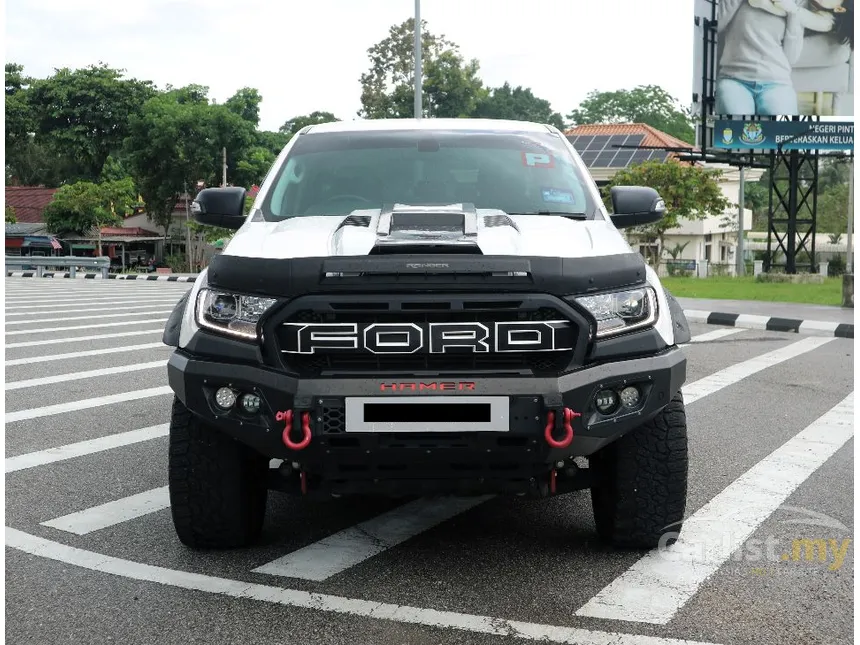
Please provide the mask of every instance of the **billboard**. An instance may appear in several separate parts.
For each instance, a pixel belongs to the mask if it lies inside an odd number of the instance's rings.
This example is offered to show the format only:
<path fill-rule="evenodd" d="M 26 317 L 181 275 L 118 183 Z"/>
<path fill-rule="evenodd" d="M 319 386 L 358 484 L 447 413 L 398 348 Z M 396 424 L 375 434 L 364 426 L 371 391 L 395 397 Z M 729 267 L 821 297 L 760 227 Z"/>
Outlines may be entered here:
<path fill-rule="evenodd" d="M 694 0 L 695 27 L 694 60 L 694 105 L 705 103 L 708 113 L 721 117 L 782 116 L 796 115 L 835 117 L 853 117 L 854 0 Z"/>
<path fill-rule="evenodd" d="M 853 150 L 853 139 L 854 123 L 847 122 L 771 121 L 717 120 L 714 125 L 715 134 L 713 143 L 715 148 L 737 150 Z"/>

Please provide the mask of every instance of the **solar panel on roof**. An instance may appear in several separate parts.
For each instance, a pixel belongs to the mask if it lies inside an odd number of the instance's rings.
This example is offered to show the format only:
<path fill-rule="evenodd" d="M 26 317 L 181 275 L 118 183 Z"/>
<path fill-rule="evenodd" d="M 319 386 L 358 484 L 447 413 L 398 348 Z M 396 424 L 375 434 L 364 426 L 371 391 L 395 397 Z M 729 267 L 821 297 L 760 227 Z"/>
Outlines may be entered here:
<path fill-rule="evenodd" d="M 670 153 L 664 150 L 652 150 L 648 160 L 651 161 L 658 161 L 663 162 L 669 157 Z"/>
<path fill-rule="evenodd" d="M 590 167 L 596 159 L 598 153 L 595 151 L 588 151 L 581 153 L 581 157 L 584 163 L 589 167 Z"/>
<path fill-rule="evenodd" d="M 578 150 L 583 150 L 587 149 L 588 145 L 593 141 L 594 137 L 590 136 L 583 135 L 578 137 L 578 140 L 575 146 Z"/>
<path fill-rule="evenodd" d="M 593 141 L 588 145 L 587 149 L 600 151 L 605 147 L 608 142 L 610 138 L 609 136 L 600 135 L 594 137 Z"/>
<path fill-rule="evenodd" d="M 594 167 L 605 168 L 610 166 L 613 159 L 617 154 L 614 150 L 610 152 L 603 152 L 599 154 L 594 164 Z"/>
<path fill-rule="evenodd" d="M 627 146 L 640 146 L 644 140 L 645 136 L 638 134 L 636 135 L 630 135 L 626 141 L 624 145 Z"/>
<path fill-rule="evenodd" d="M 625 168 L 630 164 L 635 152 L 634 150 L 621 149 L 611 162 L 609 167 Z"/>
<path fill-rule="evenodd" d="M 638 164 L 645 162 L 651 154 L 653 152 L 650 150 L 636 150 L 632 157 L 629 165 Z"/>
<path fill-rule="evenodd" d="M 671 154 L 663 150 L 643 149 L 636 149 L 644 143 L 645 134 L 631 134 L 629 135 L 582 135 L 569 137 L 573 146 L 577 151 L 588 168 L 624 168 L 650 160 L 658 160 L 663 161 Z"/>

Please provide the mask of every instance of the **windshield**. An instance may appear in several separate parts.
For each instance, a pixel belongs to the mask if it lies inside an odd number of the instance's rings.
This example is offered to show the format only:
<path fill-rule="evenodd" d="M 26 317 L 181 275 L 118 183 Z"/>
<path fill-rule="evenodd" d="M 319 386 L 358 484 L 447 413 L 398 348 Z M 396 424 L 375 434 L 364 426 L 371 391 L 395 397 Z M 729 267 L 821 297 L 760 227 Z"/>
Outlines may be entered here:
<path fill-rule="evenodd" d="M 530 214 L 553 213 L 593 215 L 597 207 L 589 191 L 590 178 L 582 175 L 564 142 L 554 133 L 465 131 L 413 131 L 319 133 L 298 136 L 285 161 L 278 170 L 262 206 L 264 218 L 273 221 L 300 216 L 348 214 L 356 210 L 375 209 L 394 204 L 431 205 L 470 203 L 479 209 L 498 209 L 509 214 Z"/>

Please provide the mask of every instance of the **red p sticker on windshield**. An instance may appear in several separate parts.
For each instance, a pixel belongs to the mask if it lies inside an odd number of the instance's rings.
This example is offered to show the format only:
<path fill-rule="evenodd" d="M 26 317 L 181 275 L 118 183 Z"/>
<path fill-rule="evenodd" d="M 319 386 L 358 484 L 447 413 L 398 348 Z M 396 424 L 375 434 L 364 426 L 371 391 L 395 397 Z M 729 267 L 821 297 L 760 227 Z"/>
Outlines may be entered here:
<path fill-rule="evenodd" d="M 522 152 L 522 161 L 524 166 L 539 168 L 554 168 L 554 159 L 550 154 L 538 153 Z"/>

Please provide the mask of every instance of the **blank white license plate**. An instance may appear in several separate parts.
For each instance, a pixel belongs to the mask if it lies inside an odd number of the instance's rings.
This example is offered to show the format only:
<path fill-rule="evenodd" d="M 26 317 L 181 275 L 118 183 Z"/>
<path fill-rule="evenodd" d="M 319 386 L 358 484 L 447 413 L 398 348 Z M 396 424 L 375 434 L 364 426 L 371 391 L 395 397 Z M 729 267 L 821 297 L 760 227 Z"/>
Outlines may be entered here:
<path fill-rule="evenodd" d="M 345 401 L 345 432 L 383 433 L 388 432 L 506 432 L 510 431 L 509 418 L 509 397 L 455 396 L 398 397 L 389 398 L 379 397 L 347 397 Z"/>

